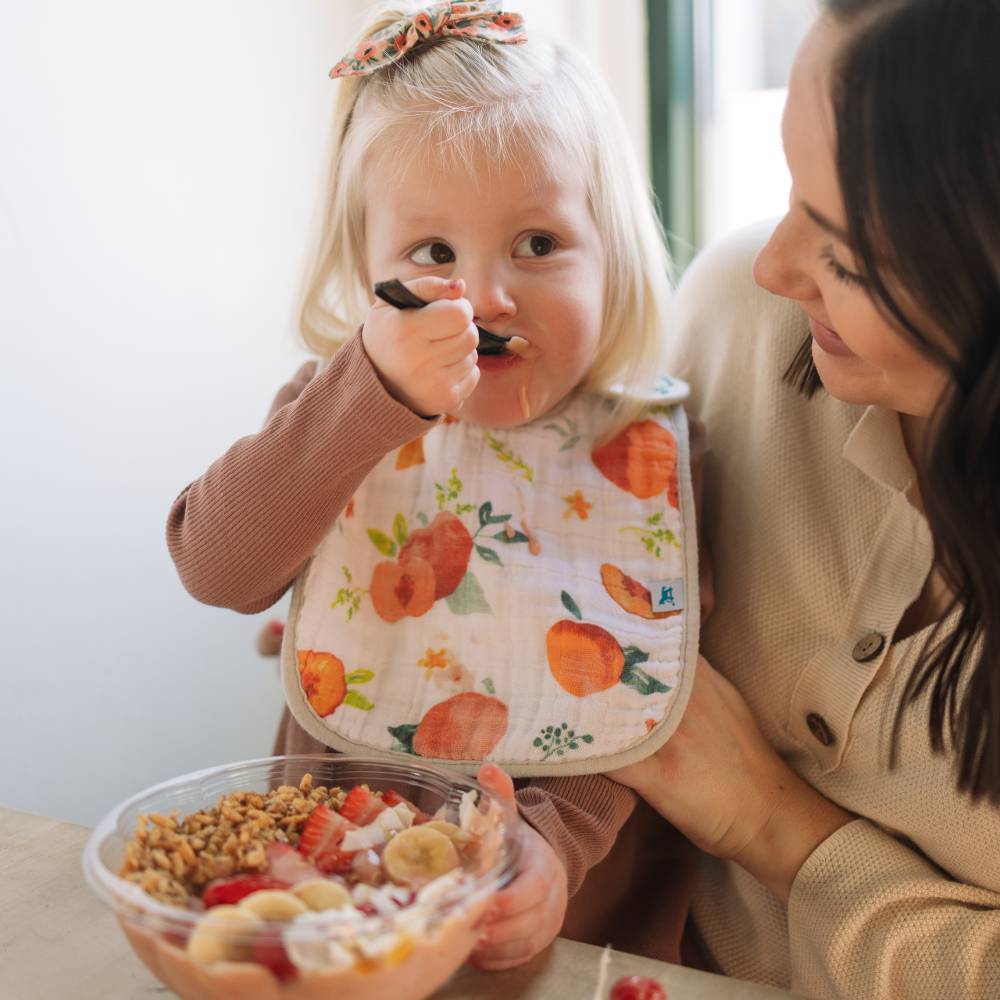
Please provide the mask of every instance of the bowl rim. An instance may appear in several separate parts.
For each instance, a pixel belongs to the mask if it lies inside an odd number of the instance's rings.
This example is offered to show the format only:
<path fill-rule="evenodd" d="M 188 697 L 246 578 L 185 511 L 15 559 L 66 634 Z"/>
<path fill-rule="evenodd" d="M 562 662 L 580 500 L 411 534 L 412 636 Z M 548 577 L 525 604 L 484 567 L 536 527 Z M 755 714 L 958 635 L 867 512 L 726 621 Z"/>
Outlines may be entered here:
<path fill-rule="evenodd" d="M 504 811 L 506 821 L 500 858 L 484 872 L 471 876 L 444 893 L 429 906 L 434 914 L 444 916 L 457 906 L 481 893 L 500 889 L 512 879 L 520 854 L 519 826 L 522 822 L 516 807 L 480 784 L 474 777 L 433 763 L 340 753 L 278 755 L 215 765 L 176 776 L 143 789 L 117 804 L 102 817 L 87 840 L 81 858 L 84 878 L 93 893 L 118 913 L 127 908 L 132 922 L 164 929 L 192 929 L 208 911 L 198 911 L 160 902 L 138 886 L 109 869 L 100 856 L 101 848 L 110 835 L 119 833 L 119 819 L 141 801 L 179 786 L 191 784 L 230 772 L 296 762 L 307 763 L 312 761 L 366 767 L 386 774 L 372 774 L 372 780 L 403 777 L 407 771 L 436 778 L 447 786 L 476 791 Z M 254 934 L 296 927 L 296 937 L 308 934 L 307 928 L 321 934 L 337 929 L 351 933 L 380 934 L 391 930 L 401 914 L 405 914 L 410 907 L 404 907 L 394 914 L 366 916 L 363 920 L 332 917 L 324 922 L 317 913 L 303 926 L 275 921 L 261 921 Z"/>

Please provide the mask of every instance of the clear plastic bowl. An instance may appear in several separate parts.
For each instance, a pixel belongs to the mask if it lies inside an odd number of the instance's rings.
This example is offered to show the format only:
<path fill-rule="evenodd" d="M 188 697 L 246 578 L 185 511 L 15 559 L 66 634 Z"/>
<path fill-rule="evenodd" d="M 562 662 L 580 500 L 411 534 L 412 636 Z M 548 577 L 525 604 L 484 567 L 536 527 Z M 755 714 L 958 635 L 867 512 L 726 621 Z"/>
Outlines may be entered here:
<path fill-rule="evenodd" d="M 114 909 L 126 936 L 146 966 L 162 982 L 185 1000 L 240 997 L 246 1000 L 354 1000 L 422 1000 L 444 983 L 469 955 L 477 938 L 476 926 L 495 892 L 511 879 L 518 858 L 517 811 L 471 779 L 456 772 L 411 761 L 336 755 L 299 755 L 240 762 L 188 774 L 147 789 L 116 807 L 99 823 L 84 849 L 84 876 L 95 893 Z M 426 924 L 416 936 L 404 926 L 406 910 L 347 923 L 333 911 L 312 915 L 306 924 L 261 923 L 245 942 L 246 960 L 200 965 L 191 959 L 184 944 L 203 913 L 161 903 L 119 875 L 126 843 L 133 833 L 140 813 L 188 814 L 217 805 L 220 795 L 243 790 L 264 793 L 281 785 L 295 785 L 309 772 L 315 784 L 349 789 L 361 783 L 381 792 L 392 788 L 428 814 L 443 808 L 443 818 L 456 823 L 463 794 L 474 790 L 491 845 L 478 869 L 425 907 Z M 269 941 L 283 941 L 298 970 L 292 977 L 279 979 L 268 967 L 253 961 L 254 949 Z M 330 944 L 363 945 L 367 958 L 343 965 L 343 952 Z"/>

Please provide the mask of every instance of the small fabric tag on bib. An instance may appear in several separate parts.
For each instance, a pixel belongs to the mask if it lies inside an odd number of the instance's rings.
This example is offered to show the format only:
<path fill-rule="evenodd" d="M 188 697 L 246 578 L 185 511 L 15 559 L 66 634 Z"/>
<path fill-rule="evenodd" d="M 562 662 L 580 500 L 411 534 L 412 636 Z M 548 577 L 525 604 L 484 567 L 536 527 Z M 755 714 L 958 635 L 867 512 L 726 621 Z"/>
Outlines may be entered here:
<path fill-rule="evenodd" d="M 651 588 L 652 607 L 654 612 L 660 612 L 679 611 L 684 609 L 685 603 L 684 582 L 682 578 L 654 582 Z"/>

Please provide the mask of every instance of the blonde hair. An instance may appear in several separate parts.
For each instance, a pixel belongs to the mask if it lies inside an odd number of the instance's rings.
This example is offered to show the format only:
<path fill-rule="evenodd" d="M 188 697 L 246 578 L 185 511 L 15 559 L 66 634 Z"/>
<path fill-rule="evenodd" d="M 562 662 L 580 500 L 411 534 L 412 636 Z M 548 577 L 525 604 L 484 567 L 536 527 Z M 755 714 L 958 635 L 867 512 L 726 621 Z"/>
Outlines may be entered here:
<path fill-rule="evenodd" d="M 618 381 L 634 392 L 649 387 L 658 373 L 670 285 L 670 259 L 648 184 L 642 173 L 620 114 L 603 82 L 582 56 L 567 46 L 530 34 L 528 43 L 500 44 L 473 37 L 450 37 L 428 42 L 402 59 L 371 74 L 341 79 L 332 137 L 333 147 L 319 241 L 305 279 L 299 323 L 306 344 L 320 356 L 329 356 L 362 324 L 372 301 L 369 276 L 365 272 L 364 168 L 375 151 L 390 149 L 396 160 L 433 149 L 434 155 L 467 159 L 471 151 L 503 163 L 516 148 L 535 148 L 553 169 L 568 162 L 584 170 L 591 211 L 603 241 L 606 261 L 603 326 L 598 352 L 582 388 L 605 389 Z M 363 33 L 363 39 L 409 14 L 408 9 L 393 7 L 381 11 Z"/>

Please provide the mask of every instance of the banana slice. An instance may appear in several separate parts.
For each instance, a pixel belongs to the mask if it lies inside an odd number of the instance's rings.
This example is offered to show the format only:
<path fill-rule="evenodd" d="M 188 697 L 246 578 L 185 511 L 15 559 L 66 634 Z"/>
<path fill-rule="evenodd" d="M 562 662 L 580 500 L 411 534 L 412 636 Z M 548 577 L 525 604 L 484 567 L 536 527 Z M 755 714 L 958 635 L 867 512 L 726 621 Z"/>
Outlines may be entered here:
<path fill-rule="evenodd" d="M 310 879 L 297 884 L 291 891 L 299 899 L 312 911 L 320 911 L 334 909 L 340 909 L 352 902 L 351 896 L 346 887 L 336 882 L 325 879 Z"/>
<path fill-rule="evenodd" d="M 386 873 L 393 882 L 404 885 L 424 884 L 458 867 L 460 862 L 455 846 L 450 838 L 438 829 L 429 829 L 427 823 L 398 832 L 388 843 L 383 853 L 382 862 Z"/>
<path fill-rule="evenodd" d="M 454 823 L 441 820 L 432 820 L 422 824 L 423 828 L 436 830 L 448 837 L 459 850 L 470 842 L 473 838 Z"/>
<path fill-rule="evenodd" d="M 260 890 L 246 896 L 239 902 L 238 906 L 253 913 L 263 921 L 288 922 L 309 910 L 308 905 L 296 895 L 284 890 Z"/>
<path fill-rule="evenodd" d="M 245 961 L 252 957 L 251 937 L 261 924 L 261 919 L 251 911 L 234 905 L 221 905 L 213 908 L 198 922 L 188 940 L 187 947 L 188 954 L 197 963 L 207 965 L 220 961 Z"/>

